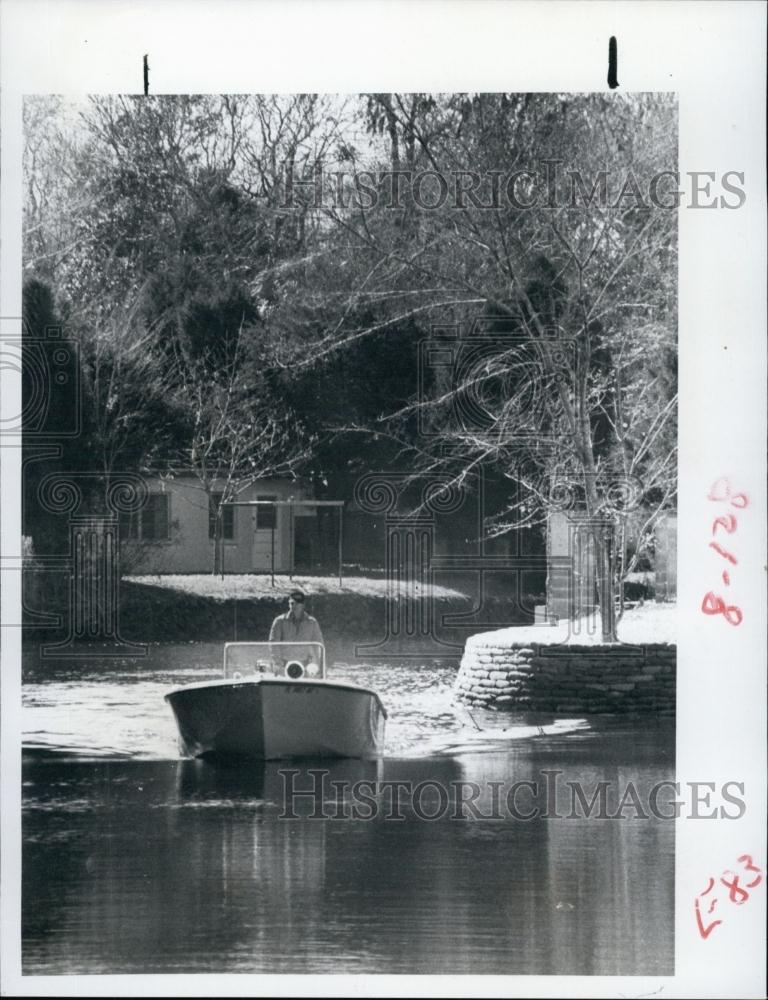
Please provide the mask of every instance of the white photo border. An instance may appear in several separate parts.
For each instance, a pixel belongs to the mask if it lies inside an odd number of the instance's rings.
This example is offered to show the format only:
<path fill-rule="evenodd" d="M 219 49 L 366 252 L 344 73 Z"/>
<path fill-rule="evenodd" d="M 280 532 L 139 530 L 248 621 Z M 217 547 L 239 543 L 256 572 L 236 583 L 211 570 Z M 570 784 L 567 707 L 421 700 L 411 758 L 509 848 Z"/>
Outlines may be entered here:
<path fill-rule="evenodd" d="M 622 91 L 674 91 L 679 95 L 680 171 L 743 172 L 746 203 L 737 211 L 680 209 L 679 344 L 680 397 L 677 780 L 744 783 L 747 811 L 740 820 L 679 819 L 676 824 L 675 974 L 671 977 L 420 977 L 417 984 L 406 976 L 21 976 L 20 925 L 20 631 L 2 628 L 2 859 L 0 893 L 2 992 L 21 995 L 316 996 L 577 996 L 758 997 L 765 993 L 765 889 L 759 891 L 706 941 L 695 930 L 693 902 L 709 878 L 748 852 L 764 868 L 766 839 L 765 494 L 766 389 L 765 4 L 747 2 L 503 2 L 499 0 L 252 0 L 109 0 L 4 0 L 0 9 L 2 150 L 0 298 L 2 317 L 19 317 L 21 300 L 21 111 L 23 95 L 31 93 L 142 93 L 142 54 L 149 54 L 150 93 L 430 91 L 606 91 L 609 36 L 618 39 L 618 80 Z M 704 583 L 713 573 L 708 543 L 712 514 L 708 486 L 723 475 L 748 494 L 739 578 L 743 623 L 738 628 L 700 611 Z M 6 439 L 0 453 L 1 594 L 3 622 L 20 621 L 20 443 Z M 20 386 L 16 373 L 0 373 L 3 412 L 19 412 Z"/>

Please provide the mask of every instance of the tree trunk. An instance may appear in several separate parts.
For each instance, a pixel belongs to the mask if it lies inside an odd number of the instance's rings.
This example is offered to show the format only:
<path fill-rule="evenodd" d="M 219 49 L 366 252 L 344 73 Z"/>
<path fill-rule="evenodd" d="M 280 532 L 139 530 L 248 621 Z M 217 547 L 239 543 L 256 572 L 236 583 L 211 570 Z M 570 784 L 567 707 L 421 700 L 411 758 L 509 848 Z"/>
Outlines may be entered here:
<path fill-rule="evenodd" d="M 616 617 L 614 599 L 614 559 L 613 548 L 614 534 L 613 525 L 609 525 L 604 519 L 600 519 L 595 522 L 593 534 L 594 539 L 598 596 L 601 618 L 602 636 L 603 642 L 617 642 Z"/>

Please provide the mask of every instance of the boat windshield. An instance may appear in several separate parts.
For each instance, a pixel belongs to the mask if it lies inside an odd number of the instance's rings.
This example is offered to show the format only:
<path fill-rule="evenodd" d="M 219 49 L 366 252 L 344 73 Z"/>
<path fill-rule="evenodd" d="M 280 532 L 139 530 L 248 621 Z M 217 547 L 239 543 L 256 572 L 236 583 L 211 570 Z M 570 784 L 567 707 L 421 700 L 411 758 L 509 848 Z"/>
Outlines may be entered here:
<path fill-rule="evenodd" d="M 314 642 L 232 642 L 224 645 L 224 677 L 234 679 L 265 675 L 299 679 L 303 677 L 314 679 L 325 678 L 325 650 L 322 643 Z"/>

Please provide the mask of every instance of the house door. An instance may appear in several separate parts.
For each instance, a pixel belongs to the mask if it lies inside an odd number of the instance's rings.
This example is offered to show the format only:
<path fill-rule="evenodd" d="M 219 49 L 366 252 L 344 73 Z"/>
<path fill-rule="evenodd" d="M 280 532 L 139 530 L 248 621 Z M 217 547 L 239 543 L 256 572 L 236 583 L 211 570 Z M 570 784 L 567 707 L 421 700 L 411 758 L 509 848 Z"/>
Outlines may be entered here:
<path fill-rule="evenodd" d="M 281 534 L 278 528 L 277 506 L 255 506 L 253 510 L 253 533 L 251 566 L 253 572 L 270 572 L 272 565 L 273 547 L 274 545 L 274 566 L 276 571 L 282 571 L 281 544 Z M 261 501 L 278 499 L 273 495 L 259 495 L 256 499 Z"/>

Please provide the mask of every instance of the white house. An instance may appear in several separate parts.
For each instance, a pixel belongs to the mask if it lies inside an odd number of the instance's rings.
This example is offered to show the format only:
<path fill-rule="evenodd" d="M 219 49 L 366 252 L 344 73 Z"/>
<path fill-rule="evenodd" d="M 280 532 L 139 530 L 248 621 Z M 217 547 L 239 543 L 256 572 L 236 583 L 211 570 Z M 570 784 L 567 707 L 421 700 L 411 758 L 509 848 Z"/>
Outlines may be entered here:
<path fill-rule="evenodd" d="M 124 564 L 132 572 L 151 574 L 208 573 L 214 567 L 215 511 L 222 493 L 214 491 L 210 500 L 199 480 L 192 475 L 181 474 L 171 477 L 153 477 L 146 480 L 150 495 L 141 511 L 121 517 L 121 535 Z M 274 572 L 290 572 L 293 568 L 297 527 L 302 528 L 301 519 L 315 517 L 315 507 L 298 504 L 294 507 L 284 504 L 278 505 L 243 506 L 227 505 L 223 508 L 222 537 L 224 571 L 230 573 L 270 572 L 274 558 Z M 261 480 L 241 490 L 234 499 L 239 502 L 259 500 L 296 501 L 308 498 L 307 492 L 292 478 L 274 478 Z"/>

